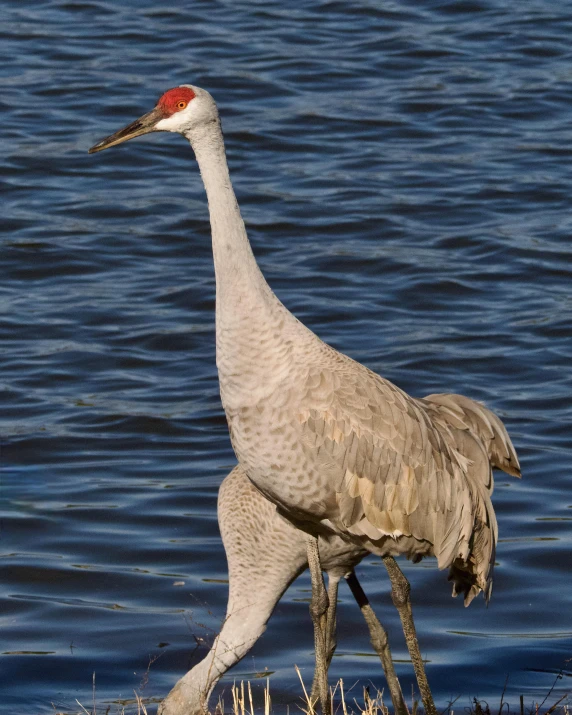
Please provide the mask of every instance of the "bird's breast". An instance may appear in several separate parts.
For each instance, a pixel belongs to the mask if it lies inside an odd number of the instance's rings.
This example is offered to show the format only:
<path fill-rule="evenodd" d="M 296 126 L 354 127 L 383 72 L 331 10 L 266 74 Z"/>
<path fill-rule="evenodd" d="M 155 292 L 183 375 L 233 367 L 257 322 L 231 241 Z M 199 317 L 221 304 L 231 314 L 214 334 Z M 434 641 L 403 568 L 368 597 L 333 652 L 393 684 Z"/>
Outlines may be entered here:
<path fill-rule="evenodd" d="M 281 384 L 267 397 L 251 405 L 243 405 L 237 409 L 225 405 L 231 439 L 237 458 L 254 484 L 266 497 L 292 516 L 319 520 L 325 518 L 336 506 L 334 483 L 327 474 L 314 463 L 304 446 L 301 434 L 301 426 L 297 417 L 298 387 Z"/>

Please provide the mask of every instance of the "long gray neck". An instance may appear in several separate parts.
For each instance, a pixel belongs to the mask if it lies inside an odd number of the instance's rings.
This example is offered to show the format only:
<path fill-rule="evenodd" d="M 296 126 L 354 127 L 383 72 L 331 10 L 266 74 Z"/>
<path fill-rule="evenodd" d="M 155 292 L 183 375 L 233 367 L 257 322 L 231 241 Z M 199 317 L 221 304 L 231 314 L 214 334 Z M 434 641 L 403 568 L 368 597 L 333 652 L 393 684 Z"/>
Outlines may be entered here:
<path fill-rule="evenodd" d="M 195 153 L 208 198 L 216 281 L 216 311 L 217 363 L 224 408 L 238 407 L 263 396 L 287 366 L 289 349 L 285 349 L 285 342 L 292 342 L 288 335 L 295 324 L 300 325 L 278 300 L 269 287 L 257 264 L 251 248 L 230 179 L 225 153 L 222 132 L 218 120 L 192 130 L 187 135 Z"/>
<path fill-rule="evenodd" d="M 217 298 L 217 309 L 219 301 L 226 305 L 227 300 L 235 301 L 239 293 L 245 292 L 252 298 L 256 294 L 266 295 L 272 293 L 257 264 L 248 240 L 244 224 L 230 179 L 220 122 L 213 121 L 208 124 L 192 131 L 188 136 L 195 153 L 207 195 L 211 224 L 213 252 L 215 267 Z"/>

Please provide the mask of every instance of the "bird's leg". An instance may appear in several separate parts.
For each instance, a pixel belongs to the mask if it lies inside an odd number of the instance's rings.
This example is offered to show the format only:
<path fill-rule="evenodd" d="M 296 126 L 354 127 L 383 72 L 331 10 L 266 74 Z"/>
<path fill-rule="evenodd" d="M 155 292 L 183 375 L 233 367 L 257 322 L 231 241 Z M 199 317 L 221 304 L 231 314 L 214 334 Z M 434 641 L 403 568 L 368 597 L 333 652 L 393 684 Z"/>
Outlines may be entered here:
<path fill-rule="evenodd" d="M 346 576 L 346 580 L 359 607 L 369 629 L 372 646 L 380 658 L 396 715 L 409 715 L 403 696 L 400 684 L 395 671 L 390 649 L 387 632 L 378 619 L 370 604 L 368 599 L 361 586 L 353 569 L 350 574 Z"/>
<path fill-rule="evenodd" d="M 336 615 L 339 578 L 336 574 L 328 574 L 328 588 L 327 592 L 329 605 L 326 616 L 326 641 L 325 645 L 326 661 L 327 668 L 329 668 L 337 644 L 336 639 Z M 319 680 L 317 668 L 316 668 L 314 676 L 311 694 L 311 699 L 312 703 L 316 703 L 319 698 Z"/>
<path fill-rule="evenodd" d="M 417 681 L 424 706 L 427 715 L 437 715 L 437 712 L 426 675 L 415 630 L 410 597 L 410 584 L 393 557 L 387 555 L 383 560 L 392 584 L 392 600 L 399 613 L 407 645 L 414 668 Z"/>
<path fill-rule="evenodd" d="M 326 616 L 326 661 L 329 669 L 337 644 L 336 632 L 337 622 L 336 616 L 337 612 L 337 603 L 339 578 L 332 574 L 328 579 L 328 608 Z"/>
<path fill-rule="evenodd" d="M 314 626 L 315 654 L 319 696 L 323 715 L 331 715 L 327 674 L 327 656 L 326 643 L 327 623 L 328 597 L 325 587 L 320 563 L 317 538 L 309 535 L 306 540 L 308 561 L 312 585 L 312 596 L 310 606 L 310 613 Z"/>

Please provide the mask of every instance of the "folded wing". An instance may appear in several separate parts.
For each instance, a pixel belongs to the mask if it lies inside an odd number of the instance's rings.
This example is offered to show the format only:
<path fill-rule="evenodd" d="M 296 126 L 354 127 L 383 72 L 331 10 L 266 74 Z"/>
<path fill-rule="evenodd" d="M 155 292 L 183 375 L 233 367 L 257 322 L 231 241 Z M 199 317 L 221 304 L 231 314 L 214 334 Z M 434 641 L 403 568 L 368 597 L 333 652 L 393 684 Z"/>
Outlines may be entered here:
<path fill-rule="evenodd" d="M 329 369 L 315 368 L 308 373 L 299 416 L 304 447 L 335 482 L 337 512 L 333 518 L 343 530 L 383 552 L 396 553 L 396 545 L 403 544 L 402 552 L 415 559 L 430 553 L 436 555 L 440 569 L 450 567 L 455 592 L 464 592 L 466 604 L 481 590 L 490 595 L 497 527 L 490 497 L 492 490 L 491 464 L 514 474 L 518 473 L 518 460 L 502 422 L 482 405 L 458 395 L 433 395 L 421 400 L 412 398 L 391 383 L 348 358 L 348 364 L 341 362 Z"/>

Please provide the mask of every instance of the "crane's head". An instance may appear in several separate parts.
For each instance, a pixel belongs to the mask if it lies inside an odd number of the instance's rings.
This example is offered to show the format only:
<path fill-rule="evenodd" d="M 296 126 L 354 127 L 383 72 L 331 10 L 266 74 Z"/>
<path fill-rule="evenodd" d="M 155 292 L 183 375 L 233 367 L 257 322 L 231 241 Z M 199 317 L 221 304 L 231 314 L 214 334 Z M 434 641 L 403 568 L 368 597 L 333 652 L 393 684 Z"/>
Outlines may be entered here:
<path fill-rule="evenodd" d="M 89 149 L 89 153 L 94 153 L 121 143 L 138 136 L 157 131 L 167 131 L 185 134 L 202 125 L 218 120 L 218 112 L 214 101 L 207 91 L 191 85 L 182 85 L 166 91 L 160 98 L 154 109 L 122 129 L 100 141 Z"/>

